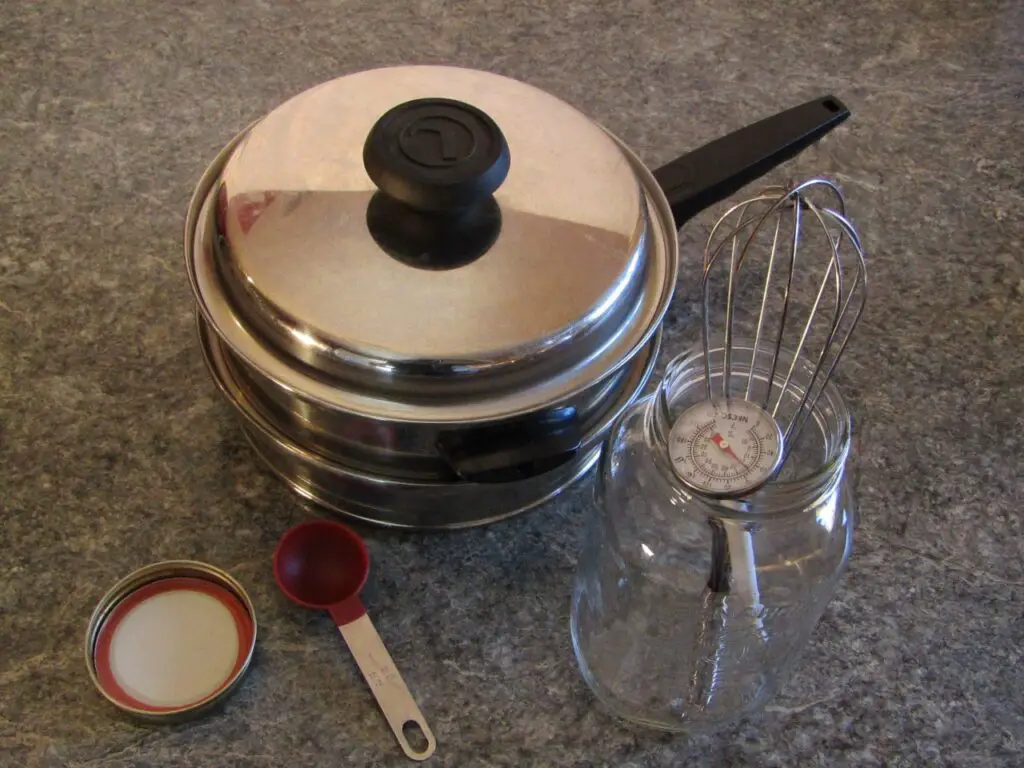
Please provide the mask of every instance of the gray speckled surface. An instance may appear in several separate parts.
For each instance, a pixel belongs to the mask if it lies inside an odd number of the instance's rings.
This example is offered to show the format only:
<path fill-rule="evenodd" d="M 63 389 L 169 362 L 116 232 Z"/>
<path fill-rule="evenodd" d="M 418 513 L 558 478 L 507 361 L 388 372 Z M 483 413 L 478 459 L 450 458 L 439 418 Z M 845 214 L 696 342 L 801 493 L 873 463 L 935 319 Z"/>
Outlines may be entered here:
<path fill-rule="evenodd" d="M 194 339 L 190 295 L 179 252 L 182 213 L 194 182 L 214 152 L 242 126 L 300 89 L 359 68 L 410 61 L 454 63 L 492 69 L 545 87 L 597 117 L 653 164 L 791 103 L 832 90 L 852 106 L 853 120 L 785 170 L 787 174 L 826 173 L 840 180 L 871 254 L 872 303 L 839 380 L 855 411 L 862 444 L 861 524 L 851 568 L 792 681 L 761 717 L 723 735 L 689 740 L 629 728 L 601 714 L 576 672 L 567 634 L 568 595 L 586 487 L 518 520 L 454 535 L 368 533 L 375 566 L 368 601 L 373 617 L 438 735 L 437 766 L 1020 765 L 1024 758 L 1024 546 L 1021 534 L 1024 307 L 1024 172 L 1022 164 L 1024 6 L 1014 0 L 915 2 L 541 2 L 306 2 L 300 10 L 273 3 L 56 2 L 8 4 L 0 20 L 0 507 L 0 764 L 23 766 L 401 765 L 395 745 L 327 618 L 296 610 L 275 592 L 268 559 L 278 535 L 307 513 L 258 467 L 206 376 Z M 253 672 L 220 714 L 189 725 L 151 729 L 123 721 L 90 687 L 80 651 L 85 624 L 96 600 L 120 575 L 151 560 L 178 557 L 202 558 L 228 569 L 249 587 L 262 624 Z M 693 283 L 684 280 L 668 321 L 667 355 L 692 339 Z M 682 234 L 690 265 L 713 217 L 707 212 Z"/>

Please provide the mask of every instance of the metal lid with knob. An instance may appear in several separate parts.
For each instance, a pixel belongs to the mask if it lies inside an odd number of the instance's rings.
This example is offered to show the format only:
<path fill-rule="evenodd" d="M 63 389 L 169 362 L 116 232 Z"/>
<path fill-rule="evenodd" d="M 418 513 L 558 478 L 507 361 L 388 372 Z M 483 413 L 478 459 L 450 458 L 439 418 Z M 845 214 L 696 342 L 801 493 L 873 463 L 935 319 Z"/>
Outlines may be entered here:
<path fill-rule="evenodd" d="M 473 424 L 536 414 L 607 382 L 631 364 L 654 336 L 673 296 L 678 268 L 677 230 L 692 216 L 795 155 L 848 118 L 849 110 L 833 96 L 806 102 L 710 142 L 652 172 L 621 141 L 565 101 L 530 85 L 488 72 L 443 66 L 400 66 L 348 74 L 296 95 L 238 136 L 205 172 L 186 217 L 186 264 L 203 320 L 236 357 L 277 387 L 330 410 L 406 423 Z"/>
<path fill-rule="evenodd" d="M 234 352 L 274 379 L 350 410 L 375 413 L 395 395 L 477 401 L 476 412 L 520 413 L 592 384 L 647 344 L 667 306 L 675 281 L 674 230 L 670 219 L 651 224 L 652 199 L 637 176 L 647 170 L 605 130 L 570 105 L 530 85 L 489 73 L 448 67 L 414 66 L 372 70 L 340 78 L 293 97 L 250 128 L 223 165 L 213 210 L 216 234 L 207 253 L 197 247 L 196 283 L 204 313 Z M 497 401 L 511 392 L 517 403 Z"/>

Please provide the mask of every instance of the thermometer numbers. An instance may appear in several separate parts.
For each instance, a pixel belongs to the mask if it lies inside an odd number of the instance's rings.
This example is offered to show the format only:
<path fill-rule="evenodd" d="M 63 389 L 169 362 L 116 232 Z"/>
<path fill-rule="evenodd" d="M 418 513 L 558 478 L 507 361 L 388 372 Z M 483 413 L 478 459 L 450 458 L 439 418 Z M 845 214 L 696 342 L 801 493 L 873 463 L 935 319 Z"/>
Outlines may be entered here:
<path fill-rule="evenodd" d="M 746 471 L 746 467 L 756 466 L 762 454 L 762 438 L 749 432 L 737 440 L 733 430 L 721 430 L 721 447 L 711 442 L 708 432 L 715 430 L 715 424 L 705 426 L 696 436 L 683 441 L 692 458 L 698 459 L 694 467 L 688 468 L 690 471 L 699 470 L 710 476 L 727 481 L 740 476 Z M 724 452 L 729 448 L 733 449 L 731 454 Z M 770 453 L 770 449 L 763 450 Z"/>
<path fill-rule="evenodd" d="M 740 495 L 757 488 L 771 477 L 779 463 L 782 439 L 780 430 L 772 416 L 754 403 L 739 399 L 703 401 L 685 411 L 674 424 L 670 434 L 669 452 L 674 470 L 678 477 L 697 491 L 720 496 Z"/>

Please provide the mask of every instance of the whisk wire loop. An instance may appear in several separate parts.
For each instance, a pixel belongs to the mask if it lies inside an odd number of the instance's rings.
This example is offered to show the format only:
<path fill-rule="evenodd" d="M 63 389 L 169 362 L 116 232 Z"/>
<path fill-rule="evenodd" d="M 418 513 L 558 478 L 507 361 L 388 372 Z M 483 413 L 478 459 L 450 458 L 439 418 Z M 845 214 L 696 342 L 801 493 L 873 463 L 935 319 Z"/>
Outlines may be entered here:
<path fill-rule="evenodd" d="M 711 276 L 728 251 L 721 395 L 732 397 L 734 326 L 740 295 L 740 271 L 755 260 L 762 229 L 771 225 L 771 240 L 754 331 L 750 365 L 742 398 L 752 401 L 762 353 L 769 353 L 766 390 L 759 404 L 778 421 L 785 397 L 799 394 L 799 404 L 783 429 L 784 456 L 788 455 L 827 386 L 863 312 L 867 295 L 866 260 L 860 236 L 846 215 L 845 199 L 837 185 L 824 178 L 813 178 L 797 184 L 767 187 L 756 195 L 729 208 L 713 225 L 704 250 L 701 288 L 703 307 L 702 337 L 707 398 L 713 398 L 711 359 Z M 799 286 L 794 283 L 797 276 L 813 267 L 815 254 L 827 261 L 805 320 L 801 327 L 793 309 Z M 799 327 L 788 366 L 779 371 L 787 331 L 793 322 Z M 772 297 L 782 288 L 777 330 L 773 340 L 769 311 Z M 815 354 L 810 350 L 812 334 L 819 326 L 823 327 L 822 348 Z M 796 385 L 798 365 L 813 367 L 809 380 Z M 826 204 L 813 201 L 811 192 L 822 192 L 834 199 Z M 810 242 L 811 234 L 820 229 L 828 246 Z M 802 247 L 811 252 L 801 255 Z"/>

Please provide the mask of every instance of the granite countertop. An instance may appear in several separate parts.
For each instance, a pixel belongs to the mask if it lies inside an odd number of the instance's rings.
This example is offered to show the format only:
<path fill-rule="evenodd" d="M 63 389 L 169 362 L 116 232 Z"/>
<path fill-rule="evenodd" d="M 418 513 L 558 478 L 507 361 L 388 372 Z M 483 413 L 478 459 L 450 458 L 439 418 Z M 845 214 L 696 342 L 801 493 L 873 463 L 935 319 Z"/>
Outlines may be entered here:
<path fill-rule="evenodd" d="M 54 0 L 8 5 L 0 22 L 0 537 L 0 764 L 14 766 L 403 766 L 394 741 L 328 618 L 292 607 L 274 587 L 269 557 L 281 531 L 310 514 L 256 463 L 231 412 L 208 379 L 195 340 L 191 296 L 180 253 L 183 211 L 203 167 L 235 132 L 288 97 L 324 80 L 370 66 L 411 62 L 449 63 L 495 70 L 545 88 L 595 116 L 653 165 L 783 107 L 830 92 L 850 104 L 852 120 L 771 178 L 825 174 L 839 181 L 870 253 L 871 304 L 837 381 L 853 407 L 863 453 L 859 486 L 861 517 L 851 566 L 791 681 L 761 716 L 715 737 L 668 736 L 625 726 L 600 711 L 577 673 L 567 629 L 570 585 L 586 506 L 587 481 L 522 518 L 457 533 L 394 533 L 365 529 L 375 566 L 367 599 L 374 620 L 438 736 L 437 766 L 1010 766 L 1024 763 L 1024 539 L 1021 522 L 1024 307 L 1023 5 L 1012 0 L 912 2 L 543 2 L 311 0 L 302 4 Z M 157 559 L 202 559 L 228 570 L 246 585 L 259 612 L 259 646 L 250 675 L 222 711 L 191 724 L 148 728 L 123 720 L 91 687 L 81 655 L 86 620 L 102 593 L 126 572 Z M 695 340 L 693 259 L 713 219 L 708 211 L 682 231 L 688 260 L 666 327 L 665 356 Z"/>

